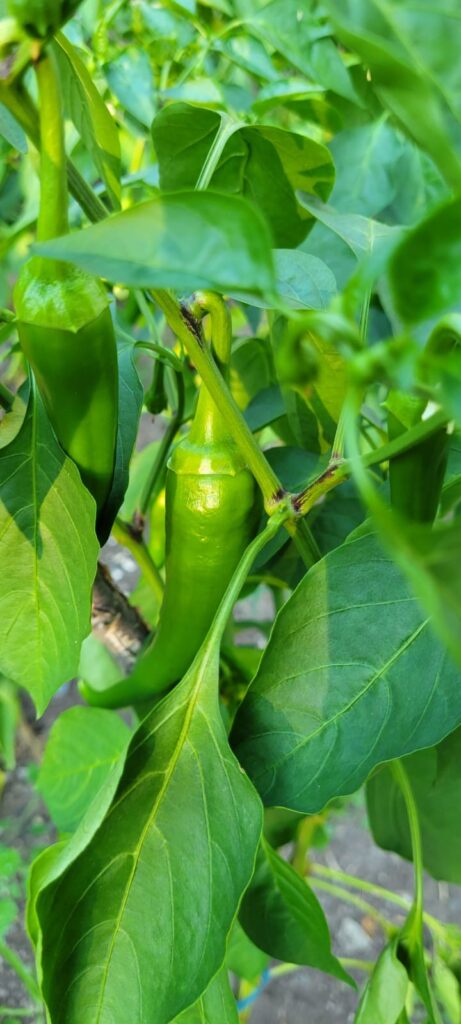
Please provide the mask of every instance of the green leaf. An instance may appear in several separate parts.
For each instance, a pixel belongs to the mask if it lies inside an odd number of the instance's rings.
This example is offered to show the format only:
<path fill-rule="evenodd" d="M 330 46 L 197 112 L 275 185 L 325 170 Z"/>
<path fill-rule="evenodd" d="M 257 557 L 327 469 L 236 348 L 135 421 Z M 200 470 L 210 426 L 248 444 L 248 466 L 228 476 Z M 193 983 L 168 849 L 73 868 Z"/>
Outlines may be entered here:
<path fill-rule="evenodd" d="M 397 956 L 397 942 L 395 940 L 383 950 L 376 963 L 370 978 L 365 988 L 359 1005 L 354 1024 L 397 1024 L 404 1009 L 409 986 L 409 980 L 405 968 Z"/>
<path fill-rule="evenodd" d="M 120 175 L 121 165 L 120 142 L 116 125 L 76 49 L 63 33 L 58 33 L 54 49 L 58 58 L 62 85 L 67 109 L 83 141 L 106 185 L 110 197 L 115 207 L 119 207 L 121 198 Z"/>
<path fill-rule="evenodd" d="M 79 1024 L 86 1019 L 102 1024 L 116 1005 L 118 1017 L 142 1024 L 165 1024 L 199 998 L 224 959 L 226 940 L 243 892 L 253 872 L 255 852 L 261 829 L 261 811 L 258 798 L 228 747 L 217 698 L 219 658 L 216 643 L 208 646 L 178 687 L 144 720 L 132 739 L 120 784 L 108 813 L 85 851 L 71 864 L 63 876 L 38 896 L 37 909 L 43 936 L 42 949 L 43 989 L 52 1024 Z"/>
<path fill-rule="evenodd" d="M 309 78 L 355 103 L 358 99 L 348 72 L 333 41 L 326 37 L 325 25 L 315 19 L 310 0 L 274 0 L 263 6 L 262 10 L 248 19 L 248 30 L 268 42 Z"/>
<path fill-rule="evenodd" d="M 312 215 L 341 238 L 349 247 L 357 258 L 366 255 L 370 256 L 374 252 L 379 251 L 386 254 L 392 251 L 401 234 L 401 229 L 357 214 L 342 213 L 312 197 L 303 195 L 302 202 Z"/>
<path fill-rule="evenodd" d="M 99 788 L 93 800 L 87 809 L 76 830 L 67 841 L 61 841 L 47 848 L 37 856 L 31 865 L 28 884 L 27 925 L 28 934 L 33 944 L 39 948 L 41 940 L 39 920 L 37 914 L 37 902 L 41 892 L 62 876 L 77 857 L 87 848 L 109 809 L 120 779 L 125 763 L 121 756 L 112 766 L 103 786 Z M 37 971 L 40 978 L 42 976 L 40 956 L 37 950 Z"/>
<path fill-rule="evenodd" d="M 109 64 L 105 68 L 106 77 L 110 88 L 119 101 L 123 109 L 131 115 L 140 124 L 149 128 L 155 115 L 156 101 L 152 70 L 148 54 L 143 49 L 131 47 L 127 49 Z"/>
<path fill-rule="evenodd" d="M 331 798 L 355 791 L 376 765 L 438 742 L 461 721 L 461 697 L 459 673 L 433 634 L 430 624 L 394 562 L 373 535 L 356 533 L 348 542 L 329 554 L 309 571 L 279 614 L 257 674 L 237 714 L 231 737 L 236 753 L 268 805 L 281 805 L 310 814 L 319 811 Z"/>
<path fill-rule="evenodd" d="M 223 968 L 212 982 L 201 998 L 195 1005 L 174 1019 L 174 1024 L 219 1024 L 238 1024 L 239 1020 L 236 1003 L 227 977 L 227 973 Z"/>
<path fill-rule="evenodd" d="M 74 831 L 95 795 L 104 784 L 113 765 L 122 755 L 129 741 L 130 731 L 118 715 L 101 709 L 85 707 L 73 707 L 63 712 L 52 727 L 38 775 L 37 786 L 48 808 L 51 817 L 58 830 L 62 832 Z"/>
<path fill-rule="evenodd" d="M 76 467 L 58 445 L 37 392 L 32 388 L 26 417 L 16 438 L 0 451 L 0 600 L 2 627 L 2 643 L 0 653 L 0 672 L 29 691 L 40 715 L 57 688 L 76 674 L 81 644 L 90 627 L 90 599 L 99 548 L 94 531 L 95 503 L 82 484 Z"/>
<path fill-rule="evenodd" d="M 416 753 L 405 759 L 404 766 L 409 778 L 417 807 L 421 833 L 424 866 L 435 878 L 461 884 L 461 823 L 455 811 L 461 801 L 461 730 L 458 728 L 436 746 Z M 372 776 L 367 785 L 367 804 L 369 820 L 375 841 L 385 849 L 392 850 L 409 860 L 413 859 L 407 814 L 401 791 L 388 767 L 384 766 Z"/>
<path fill-rule="evenodd" d="M 323 911 L 316 897 L 308 885 L 295 871 L 290 864 L 283 860 L 271 846 L 263 839 L 259 848 L 255 873 L 242 902 L 239 919 L 244 929 L 255 944 L 275 959 L 314 967 L 344 981 L 354 984 L 331 951 L 329 930 Z"/>
<path fill-rule="evenodd" d="M 459 94 L 457 53 L 461 44 L 461 34 L 458 9 L 447 4 L 442 9 L 436 0 L 417 6 L 394 2 L 384 5 L 378 0 L 345 0 L 340 4 L 335 0 L 326 0 L 326 5 L 340 40 L 359 56 L 369 71 L 371 85 L 381 101 L 398 119 L 408 134 L 430 154 L 450 185 L 458 190 L 461 183 L 460 133 L 459 128 Z M 453 75 L 456 84 L 446 80 Z M 450 57 L 445 51 L 448 44 Z"/>
<path fill-rule="evenodd" d="M 235 974 L 251 983 L 257 980 L 269 963 L 269 956 L 254 945 L 236 919 L 229 938 L 226 956 L 226 966 Z"/>
<path fill-rule="evenodd" d="M 274 294 L 274 279 L 268 230 L 260 214 L 243 198 L 208 192 L 182 193 L 158 196 L 74 234 L 34 246 L 35 250 L 43 255 L 70 261 L 97 274 L 133 287 L 173 288 L 187 293 L 197 288 L 207 288 L 244 294 Z"/>
<path fill-rule="evenodd" d="M 409 323 L 416 323 L 446 311 L 458 304 L 461 285 L 461 198 L 454 198 L 443 204 L 412 230 L 400 243 L 391 260 L 389 272 L 391 284 L 397 309 L 403 320 Z"/>
<path fill-rule="evenodd" d="M 449 1024 L 460 1024 L 461 1018 L 461 1001 L 459 984 L 456 975 L 440 957 L 436 956 L 434 959 L 432 974 L 435 993 L 439 1001 L 445 1010 Z"/>
<path fill-rule="evenodd" d="M 429 527 L 399 524 L 399 535 L 395 531 L 392 535 L 395 540 L 394 556 L 409 579 L 415 592 L 423 605 L 432 617 L 433 626 L 457 662 L 461 665 L 461 575 L 459 571 L 461 556 L 461 523 L 457 520 L 447 523 L 437 523 L 433 531 Z"/>
<path fill-rule="evenodd" d="M 225 122 L 219 112 L 205 109 L 198 109 L 184 103 L 178 103 L 164 108 L 156 117 L 152 129 L 154 143 L 159 162 L 161 187 L 166 190 L 195 188 L 212 149 L 222 137 L 222 147 L 216 155 L 216 166 L 210 178 L 212 187 L 223 192 L 241 193 L 260 207 L 271 228 L 275 244 L 280 247 L 293 247 L 301 242 L 312 224 L 309 212 L 297 203 L 295 189 L 300 189 L 326 200 L 333 185 L 334 168 L 331 156 L 327 148 L 309 137 L 266 125 L 241 126 L 238 122 Z"/>
<path fill-rule="evenodd" d="M 336 280 L 333 273 L 325 263 L 316 257 L 299 250 L 279 249 L 274 252 L 278 292 L 289 306 L 294 309 L 319 309 L 328 307 L 337 290 Z"/>
<path fill-rule="evenodd" d="M 27 140 L 23 130 L 7 108 L 0 102 L 0 134 L 14 149 L 23 154 L 27 153 L 28 149 Z"/>
<path fill-rule="evenodd" d="M 396 166 L 403 152 L 409 145 L 389 123 L 385 115 L 377 120 L 341 131 L 331 140 L 330 147 L 337 171 L 334 188 L 330 199 L 332 207 L 345 214 L 355 213 L 370 217 L 376 217 L 392 204 L 396 194 L 397 186 Z"/>

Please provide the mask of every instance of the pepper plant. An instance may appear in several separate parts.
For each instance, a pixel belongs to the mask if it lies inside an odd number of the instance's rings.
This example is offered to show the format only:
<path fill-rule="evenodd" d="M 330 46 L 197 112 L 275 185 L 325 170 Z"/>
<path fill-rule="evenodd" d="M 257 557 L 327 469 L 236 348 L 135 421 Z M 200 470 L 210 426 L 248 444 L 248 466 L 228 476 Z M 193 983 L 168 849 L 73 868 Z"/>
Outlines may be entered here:
<path fill-rule="evenodd" d="M 1 348 L 0 424 L 0 748 L 6 773 L 14 768 L 14 733 L 24 690 L 41 717 L 59 689 L 73 679 L 72 703 L 52 727 L 36 782 L 59 834 L 31 865 L 26 926 L 36 955 L 36 982 L 7 943 L 14 905 L 1 887 L 0 948 L 49 1024 L 232 1024 L 249 1019 L 252 1002 L 266 980 L 302 965 L 328 973 L 339 1004 L 346 985 L 357 987 L 356 1024 L 456 1023 L 461 1019 L 461 930 L 430 917 L 424 910 L 424 870 L 441 880 L 461 884 L 461 678 L 461 305 L 461 143 L 460 18 L 456 0 L 415 4 L 407 0 L 167 0 L 59 2 L 11 0 L 0 5 Z M 315 861 L 310 850 L 317 828 L 363 787 L 374 841 L 414 863 L 414 902 Z M 340 958 L 316 892 L 327 891 L 373 910 L 356 891 L 400 907 L 399 924 L 376 912 L 385 939 L 376 964 Z M 127 596 L 104 566 L 110 534 L 137 562 L 139 579 Z"/>

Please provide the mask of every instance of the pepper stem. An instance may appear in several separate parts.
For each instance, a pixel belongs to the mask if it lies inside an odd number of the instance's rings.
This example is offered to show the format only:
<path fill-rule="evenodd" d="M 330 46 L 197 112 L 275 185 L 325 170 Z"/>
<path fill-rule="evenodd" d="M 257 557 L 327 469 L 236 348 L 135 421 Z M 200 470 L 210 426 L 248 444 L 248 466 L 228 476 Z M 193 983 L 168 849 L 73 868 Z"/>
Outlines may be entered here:
<path fill-rule="evenodd" d="M 67 170 L 64 137 L 64 126 L 60 84 L 55 55 L 48 49 L 40 57 L 35 66 L 39 97 L 40 129 L 40 208 L 37 227 L 37 237 L 39 241 L 44 241 L 66 233 L 68 229 L 68 209 Z"/>

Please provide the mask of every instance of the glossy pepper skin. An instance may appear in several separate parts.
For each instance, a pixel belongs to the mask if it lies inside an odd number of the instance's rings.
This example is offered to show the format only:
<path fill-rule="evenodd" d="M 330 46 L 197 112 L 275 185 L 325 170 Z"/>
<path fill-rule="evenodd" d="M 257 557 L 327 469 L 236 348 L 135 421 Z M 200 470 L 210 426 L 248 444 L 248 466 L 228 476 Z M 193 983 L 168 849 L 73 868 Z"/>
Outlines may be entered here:
<path fill-rule="evenodd" d="M 390 460 L 389 467 L 389 477 L 392 506 L 408 519 L 414 522 L 431 524 L 436 516 L 448 457 L 449 439 L 446 429 L 442 428 L 415 447 Z M 426 406 L 427 400 L 397 392 L 391 392 L 387 400 L 389 440 L 393 440 L 419 422 Z"/>
<path fill-rule="evenodd" d="M 22 349 L 33 371 L 50 420 L 60 443 L 79 468 L 83 481 L 93 495 L 100 513 L 110 491 L 113 476 L 117 428 L 118 382 L 117 352 L 113 326 L 104 288 L 96 279 L 72 266 L 34 257 L 23 268 L 15 288 L 15 301 L 18 318 L 18 331 Z"/>
<path fill-rule="evenodd" d="M 26 32 L 33 37 L 43 39 L 55 33 L 76 11 L 82 0 L 8 0 L 8 11 L 11 16 L 15 17 L 17 21 Z"/>
<path fill-rule="evenodd" d="M 193 424 L 188 436 L 178 444 L 169 460 L 166 483 L 166 534 L 165 589 L 157 632 L 142 654 L 131 676 L 102 691 L 96 691 L 87 684 L 82 684 L 82 691 L 89 703 L 106 707 L 120 707 L 144 701 L 167 690 L 185 675 L 208 631 L 218 606 L 244 551 L 256 531 L 259 505 L 255 480 L 244 464 L 237 448 L 221 421 L 219 410 L 202 387 Z"/>

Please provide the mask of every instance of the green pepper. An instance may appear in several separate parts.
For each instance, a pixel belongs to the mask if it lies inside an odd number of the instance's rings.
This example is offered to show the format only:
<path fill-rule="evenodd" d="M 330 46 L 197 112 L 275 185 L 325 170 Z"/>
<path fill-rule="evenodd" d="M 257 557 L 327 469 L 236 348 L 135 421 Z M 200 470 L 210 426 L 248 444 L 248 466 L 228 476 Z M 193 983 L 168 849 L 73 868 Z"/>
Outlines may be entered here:
<path fill-rule="evenodd" d="M 114 471 L 118 413 L 118 374 L 116 341 L 105 289 L 97 279 L 71 265 L 33 256 L 22 268 L 15 289 L 15 298 L 21 347 L 33 371 L 50 420 L 61 445 L 78 466 L 85 484 L 94 496 L 100 514 L 109 495 Z M 67 232 L 67 191 L 62 117 L 57 74 L 52 54 L 41 58 L 36 70 L 39 85 L 41 120 L 41 195 L 37 234 L 39 241 Z"/>
<path fill-rule="evenodd" d="M 443 427 L 420 443 L 390 460 L 389 467 L 389 477 L 392 506 L 410 520 L 422 523 L 432 523 L 437 513 L 448 454 L 449 440 L 446 428 Z M 386 404 L 388 411 L 388 428 L 389 440 L 393 440 L 412 427 L 419 423 L 427 403 L 426 399 L 394 391 L 389 394 Z"/>
<path fill-rule="evenodd" d="M 139 659 L 132 674 L 109 688 L 97 691 L 85 682 L 80 688 L 89 703 L 106 707 L 119 707 L 144 701 L 165 691 L 181 679 L 191 664 L 211 625 L 215 612 L 245 549 L 255 532 L 259 506 L 256 485 L 222 419 L 218 408 L 202 385 L 194 419 L 188 436 L 177 445 L 169 459 L 166 480 L 166 535 L 165 588 L 157 632 Z"/>
<path fill-rule="evenodd" d="M 15 18 L 23 29 L 34 38 L 45 38 L 53 34 L 72 17 L 82 0 L 8 0 L 8 13 Z"/>

